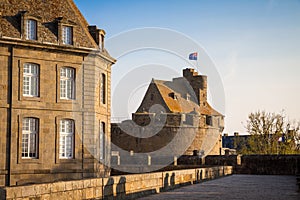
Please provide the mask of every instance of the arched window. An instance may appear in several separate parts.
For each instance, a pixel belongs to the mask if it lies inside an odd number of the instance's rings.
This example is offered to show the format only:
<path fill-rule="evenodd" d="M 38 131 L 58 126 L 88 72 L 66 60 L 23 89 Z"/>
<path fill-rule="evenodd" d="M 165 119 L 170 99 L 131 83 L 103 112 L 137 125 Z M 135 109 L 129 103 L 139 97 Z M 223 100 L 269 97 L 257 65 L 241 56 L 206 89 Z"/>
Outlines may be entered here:
<path fill-rule="evenodd" d="M 32 19 L 28 19 L 26 22 L 26 39 L 31 40 L 37 40 L 37 21 Z"/>
<path fill-rule="evenodd" d="M 60 127 L 59 146 L 59 158 L 64 159 L 71 159 L 75 156 L 73 156 L 74 148 L 74 121 L 70 119 L 64 119 L 60 120 Z"/>
<path fill-rule="evenodd" d="M 63 99 L 75 99 L 75 69 L 70 67 L 62 67 L 60 71 L 60 98 Z"/>
<path fill-rule="evenodd" d="M 38 142 L 39 124 L 39 120 L 36 118 L 26 117 L 28 118 L 23 118 L 22 123 L 22 158 L 37 158 L 38 156 L 38 151 L 37 153 L 38 146 Z"/>
<path fill-rule="evenodd" d="M 39 96 L 39 67 L 37 64 L 29 63 L 25 63 L 23 69 L 23 96 L 28 96 L 35 97 Z"/>

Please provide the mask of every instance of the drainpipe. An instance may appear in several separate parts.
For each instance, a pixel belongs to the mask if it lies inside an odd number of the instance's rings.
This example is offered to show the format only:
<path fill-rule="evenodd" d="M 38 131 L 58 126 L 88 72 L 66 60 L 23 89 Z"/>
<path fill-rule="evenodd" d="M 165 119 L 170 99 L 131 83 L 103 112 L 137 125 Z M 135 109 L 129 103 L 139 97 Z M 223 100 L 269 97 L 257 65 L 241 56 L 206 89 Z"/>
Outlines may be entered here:
<path fill-rule="evenodd" d="M 8 81 L 9 86 L 8 93 L 9 91 L 8 100 L 9 107 L 8 116 L 8 127 L 7 125 L 8 131 L 8 152 L 9 150 L 8 155 L 7 162 L 8 172 L 7 185 L 10 186 L 11 184 L 11 162 L 12 154 L 11 156 L 12 151 L 12 147 L 11 142 L 12 142 L 11 138 L 12 134 L 12 106 L 13 84 L 12 86 L 13 82 L 13 59 L 14 55 L 13 52 L 14 48 L 12 45 L 9 50 L 10 50 L 10 56 L 8 69 L 9 83 Z"/>

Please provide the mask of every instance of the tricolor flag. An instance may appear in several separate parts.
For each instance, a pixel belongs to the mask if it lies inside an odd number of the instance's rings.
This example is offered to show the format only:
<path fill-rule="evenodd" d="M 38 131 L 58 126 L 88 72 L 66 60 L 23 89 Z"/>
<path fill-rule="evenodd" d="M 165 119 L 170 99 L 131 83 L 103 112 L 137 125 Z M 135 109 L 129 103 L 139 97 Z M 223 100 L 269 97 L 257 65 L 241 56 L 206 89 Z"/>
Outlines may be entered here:
<path fill-rule="evenodd" d="M 195 52 L 190 54 L 189 55 L 189 60 L 197 60 L 197 52 Z"/>

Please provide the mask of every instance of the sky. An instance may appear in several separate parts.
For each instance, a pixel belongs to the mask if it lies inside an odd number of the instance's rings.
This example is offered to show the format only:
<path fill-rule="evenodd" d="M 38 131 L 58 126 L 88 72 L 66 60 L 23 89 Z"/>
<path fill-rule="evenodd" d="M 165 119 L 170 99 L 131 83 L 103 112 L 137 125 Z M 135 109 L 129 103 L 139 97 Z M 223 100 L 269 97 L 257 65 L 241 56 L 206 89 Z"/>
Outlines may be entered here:
<path fill-rule="evenodd" d="M 128 1 L 114 0 L 73 0 L 90 25 L 95 25 L 106 31 L 106 41 L 111 41 L 118 36 L 129 31 L 150 27 L 154 27 L 175 32 L 189 38 L 203 48 L 214 64 L 221 81 L 224 95 L 224 110 L 218 104 L 219 96 L 211 92 L 210 97 L 211 102 L 215 99 L 216 105 L 212 104 L 225 115 L 225 127 L 224 132 L 231 134 L 235 132 L 245 133 L 245 126 L 248 114 L 260 110 L 277 113 L 284 110 L 288 119 L 300 121 L 300 26 L 300 0 L 164 0 L 132 0 Z M 172 57 L 168 53 L 150 49 L 142 52 L 135 52 L 118 57 L 118 61 L 112 68 L 112 93 L 128 79 L 132 80 L 131 76 L 124 76 L 135 70 L 129 66 L 143 66 L 132 74 L 145 70 L 149 75 L 158 76 L 152 78 L 167 79 L 171 80 L 175 76 L 181 75 L 181 70 L 191 63 Z M 115 98 L 112 103 L 113 108 L 118 106 L 119 102 L 124 101 L 128 116 L 137 109 L 151 79 L 146 77 L 146 82 L 141 83 L 129 93 L 128 98 Z M 207 66 L 198 59 L 200 73 L 211 66 Z M 209 87 L 213 88 L 216 83 L 214 78 L 208 77 Z M 173 65 L 172 69 L 168 75 L 165 65 Z M 156 64 L 151 71 L 150 58 Z M 170 58 L 171 62 L 162 61 L 161 57 Z M 128 45 L 135 39 L 130 40 L 119 45 Z M 114 58 L 114 49 L 108 50 Z M 161 71 L 158 66 L 164 66 Z"/>

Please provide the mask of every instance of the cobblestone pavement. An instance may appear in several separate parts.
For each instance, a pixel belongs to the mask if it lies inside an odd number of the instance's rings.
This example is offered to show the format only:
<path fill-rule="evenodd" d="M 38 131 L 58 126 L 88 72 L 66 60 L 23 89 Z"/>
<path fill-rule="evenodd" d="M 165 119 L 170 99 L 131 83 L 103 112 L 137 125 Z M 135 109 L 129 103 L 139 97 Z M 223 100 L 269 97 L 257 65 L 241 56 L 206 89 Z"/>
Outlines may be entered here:
<path fill-rule="evenodd" d="M 272 200 L 300 200 L 300 193 L 297 192 L 296 177 L 294 176 L 253 175 L 252 175 L 233 175 L 201 183 L 179 188 L 174 190 L 141 198 L 139 200 L 151 200 L 174 199 L 198 200 L 207 199 L 218 199 L 235 200 L 239 199 Z"/>

